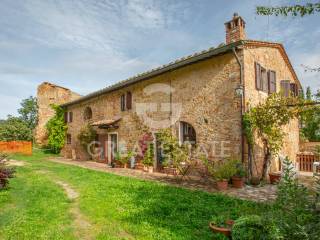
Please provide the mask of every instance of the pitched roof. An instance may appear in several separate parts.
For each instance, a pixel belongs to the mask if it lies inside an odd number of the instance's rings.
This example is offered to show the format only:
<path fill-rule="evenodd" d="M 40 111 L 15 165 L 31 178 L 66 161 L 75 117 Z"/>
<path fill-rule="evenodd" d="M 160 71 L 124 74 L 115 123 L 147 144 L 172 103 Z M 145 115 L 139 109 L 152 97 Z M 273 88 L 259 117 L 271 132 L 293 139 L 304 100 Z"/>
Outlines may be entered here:
<path fill-rule="evenodd" d="M 281 53 L 288 65 L 293 75 L 297 82 L 301 85 L 296 74 L 288 57 L 282 44 L 270 42 L 250 40 L 241 40 L 236 42 L 225 45 L 220 46 L 216 48 L 212 47 L 206 50 L 201 51 L 185 57 L 183 57 L 167 64 L 158 67 L 142 73 L 112 85 L 79 98 L 75 100 L 61 105 L 62 107 L 66 107 L 72 105 L 88 100 L 106 93 L 114 91 L 130 85 L 153 77 L 185 66 L 191 64 L 216 56 L 224 54 L 239 46 L 245 45 L 252 46 L 262 46 L 275 47 L 279 49 Z"/>

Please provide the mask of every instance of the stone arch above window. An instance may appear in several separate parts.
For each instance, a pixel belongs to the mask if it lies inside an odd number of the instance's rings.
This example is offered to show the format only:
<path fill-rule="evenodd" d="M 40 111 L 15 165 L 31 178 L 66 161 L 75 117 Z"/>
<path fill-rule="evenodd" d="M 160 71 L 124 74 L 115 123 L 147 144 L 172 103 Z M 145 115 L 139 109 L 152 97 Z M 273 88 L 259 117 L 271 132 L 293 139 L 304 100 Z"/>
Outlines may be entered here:
<path fill-rule="evenodd" d="M 193 145 L 196 144 L 196 132 L 194 128 L 191 124 L 190 124 L 186 122 L 182 121 L 180 122 L 179 131 L 179 139 L 181 144 L 185 143 L 189 143 Z"/>
<path fill-rule="evenodd" d="M 84 120 L 88 120 L 92 119 L 92 111 L 91 107 L 86 107 L 84 111 Z"/>

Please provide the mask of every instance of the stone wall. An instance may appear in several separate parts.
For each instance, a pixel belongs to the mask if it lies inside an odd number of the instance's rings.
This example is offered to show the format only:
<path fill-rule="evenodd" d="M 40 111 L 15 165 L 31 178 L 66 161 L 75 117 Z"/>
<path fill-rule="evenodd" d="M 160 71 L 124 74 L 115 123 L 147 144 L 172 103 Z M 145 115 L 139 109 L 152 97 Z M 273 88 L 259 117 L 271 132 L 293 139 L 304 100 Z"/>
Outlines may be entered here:
<path fill-rule="evenodd" d="M 52 84 L 53 83 L 44 82 L 38 86 L 37 93 L 38 114 L 39 120 L 38 118 L 38 123 L 36 128 L 35 137 L 36 143 L 40 145 L 45 145 L 47 139 L 45 126 L 49 119 L 54 116 L 54 112 L 50 106 L 51 104 L 55 104 L 59 105 L 76 99 L 80 97 L 80 95 L 73 92 L 69 89 Z"/>
<path fill-rule="evenodd" d="M 220 159 L 229 156 L 241 159 L 241 132 L 240 99 L 235 96 L 235 90 L 240 81 L 240 71 L 238 63 L 232 53 L 224 55 L 208 59 L 149 79 L 77 104 L 69 106 L 68 111 L 73 111 L 74 121 L 69 124 L 68 130 L 72 137 L 72 143 L 64 147 L 64 154 L 70 158 L 72 150 L 78 159 L 84 160 L 90 158 L 85 150 L 81 148 L 77 139 L 81 127 L 88 123 L 83 116 L 85 107 L 90 106 L 93 112 L 93 118 L 90 122 L 121 117 L 118 129 L 111 131 L 118 134 L 119 144 L 131 149 L 143 135 L 143 125 L 149 122 L 153 123 L 159 121 L 164 122 L 168 121 L 172 123 L 172 132 L 179 136 L 179 121 L 189 122 L 195 129 L 197 136 L 197 144 L 201 146 L 201 150 L 207 152 L 211 159 Z M 253 106 L 267 98 L 268 94 L 255 89 L 255 74 L 254 61 L 258 62 L 265 68 L 276 71 L 277 75 L 277 90 L 280 91 L 280 80 L 295 80 L 278 49 L 270 47 L 251 47 L 238 51 L 239 58 L 244 63 L 245 103 Z M 297 120 L 293 120 L 285 129 L 287 135 L 284 140 L 284 145 L 280 154 L 287 155 L 294 161 L 299 148 L 299 132 Z M 131 111 L 120 112 L 120 96 L 130 90 L 133 97 L 133 107 Z M 261 169 L 263 161 L 263 150 L 261 142 L 257 142 L 255 149 L 257 169 Z M 146 106 L 152 107 L 145 115 L 144 121 L 137 113 Z M 157 125 L 149 128 L 155 134 L 159 129 L 165 126 Z M 271 170 L 278 170 L 278 161 L 274 159 Z M 105 134 L 109 131 L 98 129 L 99 134 Z M 259 170 L 254 173 L 260 175 Z M 173 90 L 168 92 L 168 88 Z"/>
<path fill-rule="evenodd" d="M 178 137 L 179 129 L 179 121 L 185 121 L 193 126 L 197 135 L 197 144 L 203 146 L 202 150 L 207 151 L 211 158 L 221 159 L 223 150 L 225 156 L 241 157 L 241 123 L 239 103 L 239 98 L 235 97 L 235 89 L 240 80 L 239 67 L 232 53 L 213 58 L 169 72 L 132 85 L 68 107 L 68 111 L 73 111 L 73 122 L 68 124 L 68 132 L 72 138 L 71 144 L 66 145 L 63 153 L 70 157 L 72 149 L 76 152 L 77 158 L 84 160 L 89 158 L 86 152 L 80 145 L 77 139 L 81 127 L 87 123 L 83 117 L 84 109 L 88 106 L 92 108 L 93 116 L 91 122 L 118 117 L 121 117 L 118 129 L 110 131 L 118 134 L 119 144 L 131 149 L 143 135 L 143 125 L 148 125 L 150 130 L 155 133 L 160 129 L 166 127 L 166 123 L 172 123 L 172 130 Z M 131 90 L 133 99 L 133 107 L 131 111 L 120 112 L 120 95 Z M 142 117 L 141 113 L 146 108 L 150 108 Z M 99 129 L 100 135 L 109 131 Z"/>
<path fill-rule="evenodd" d="M 249 105 L 253 106 L 260 102 L 264 101 L 267 98 L 268 94 L 264 92 L 256 90 L 255 81 L 255 62 L 257 62 L 267 69 L 272 70 L 276 72 L 276 80 L 277 78 L 276 87 L 277 91 L 280 91 L 280 80 L 289 80 L 294 83 L 294 78 L 288 66 L 277 48 L 265 47 L 259 47 L 251 47 L 245 48 L 244 53 L 244 61 L 245 91 L 245 98 L 246 106 Z M 289 157 L 291 160 L 296 161 L 296 155 L 299 150 L 299 133 L 298 120 L 293 120 L 286 126 L 284 128 L 287 135 L 284 139 L 283 149 L 279 153 Z M 263 162 L 263 150 L 261 142 L 257 142 L 255 149 L 255 157 L 257 164 L 257 168 L 260 169 Z M 271 166 L 271 170 L 278 170 L 279 166 L 278 160 L 274 159 Z"/>

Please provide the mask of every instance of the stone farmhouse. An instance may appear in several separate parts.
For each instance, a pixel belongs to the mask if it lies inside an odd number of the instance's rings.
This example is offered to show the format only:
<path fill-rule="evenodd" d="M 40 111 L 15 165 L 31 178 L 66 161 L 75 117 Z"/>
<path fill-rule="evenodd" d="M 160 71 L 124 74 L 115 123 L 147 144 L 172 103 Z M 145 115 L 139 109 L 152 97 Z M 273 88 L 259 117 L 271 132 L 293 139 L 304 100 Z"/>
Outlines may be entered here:
<path fill-rule="evenodd" d="M 186 141 L 201 147 L 203 151 L 206 151 L 211 159 L 219 159 L 229 156 L 235 157 L 247 161 L 247 148 L 242 129 L 242 116 L 248 107 L 265 100 L 269 94 L 281 91 L 286 95 L 292 94 L 297 95 L 301 85 L 282 44 L 271 42 L 252 40 L 246 38 L 245 28 L 246 24 L 243 18 L 234 13 L 233 19 L 225 23 L 226 37 L 226 43 L 188 56 L 138 75 L 82 97 L 70 93 L 65 89 L 62 106 L 66 109 L 66 119 L 68 126 L 68 133 L 63 153 L 66 157 L 84 160 L 89 158 L 88 153 L 81 146 L 77 138 L 81 128 L 87 124 L 91 124 L 97 131 L 98 135 L 97 140 L 103 148 L 97 160 L 109 164 L 114 160 L 115 152 L 121 148 L 132 149 L 143 135 L 146 127 L 154 135 L 155 151 L 155 160 L 154 165 L 156 169 L 161 169 L 161 155 L 158 145 L 157 132 L 163 128 L 171 128 L 181 143 Z M 285 127 L 287 133 L 281 153 L 288 156 L 294 161 L 299 148 L 299 129 L 297 120 L 293 120 Z M 39 128 L 42 128 L 49 115 L 45 113 L 48 106 L 42 103 L 43 92 L 38 96 L 40 116 Z M 258 165 L 263 161 L 263 148 L 258 146 L 255 155 Z M 275 159 L 272 164 L 272 169 L 278 169 L 278 164 Z M 261 142 L 256 144 L 261 147 Z"/>

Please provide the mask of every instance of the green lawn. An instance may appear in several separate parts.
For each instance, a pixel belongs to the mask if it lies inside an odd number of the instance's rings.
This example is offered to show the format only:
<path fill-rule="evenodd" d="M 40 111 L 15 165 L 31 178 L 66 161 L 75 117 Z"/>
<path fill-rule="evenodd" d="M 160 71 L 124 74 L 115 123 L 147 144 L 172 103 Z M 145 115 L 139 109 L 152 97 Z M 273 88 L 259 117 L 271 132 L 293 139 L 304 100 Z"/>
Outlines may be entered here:
<path fill-rule="evenodd" d="M 80 234 L 72 214 L 72 208 L 76 203 L 80 213 L 90 222 L 88 230 L 95 239 L 216 239 L 224 239 L 218 235 L 213 236 L 208 227 L 208 222 L 218 216 L 234 219 L 245 214 L 257 213 L 266 207 L 265 205 L 239 200 L 218 194 L 211 194 L 200 191 L 193 191 L 174 187 L 163 184 L 104 173 L 72 166 L 49 162 L 45 160 L 48 155 L 36 150 L 33 156 L 14 156 L 14 159 L 23 160 L 27 164 L 17 168 L 16 178 L 12 179 L 8 190 L 0 191 L 0 239 L 77 239 Z M 75 202 L 68 199 L 63 189 L 55 183 L 56 179 L 67 183 L 81 195 Z M 80 236 L 85 239 L 90 237 Z"/>

